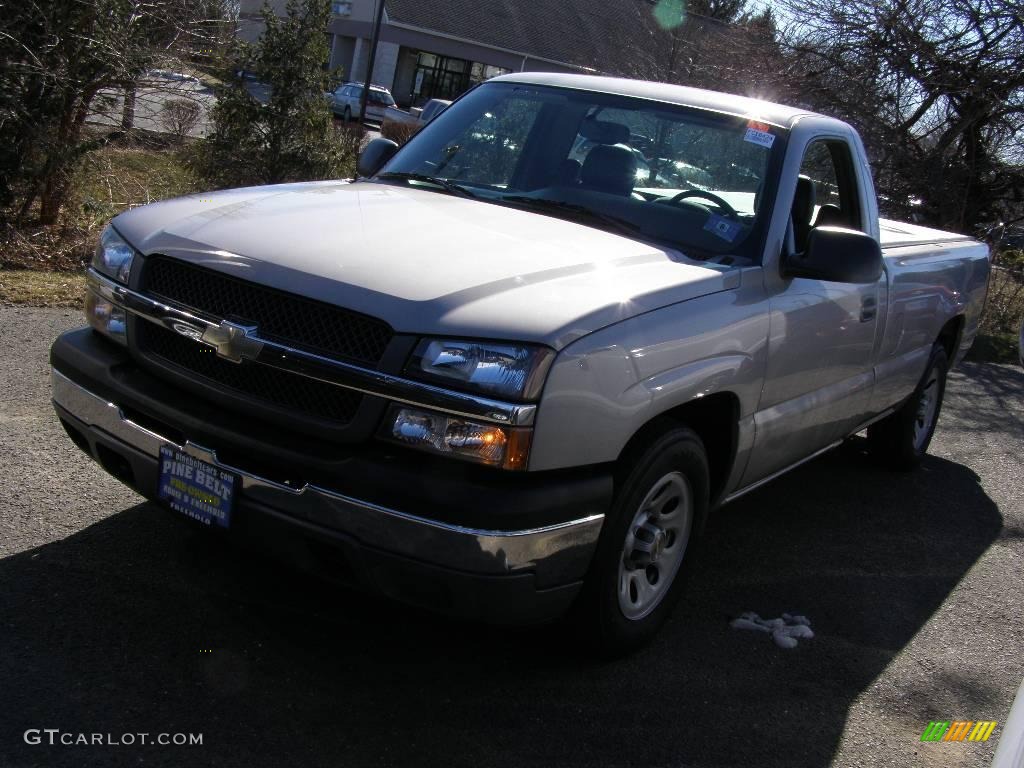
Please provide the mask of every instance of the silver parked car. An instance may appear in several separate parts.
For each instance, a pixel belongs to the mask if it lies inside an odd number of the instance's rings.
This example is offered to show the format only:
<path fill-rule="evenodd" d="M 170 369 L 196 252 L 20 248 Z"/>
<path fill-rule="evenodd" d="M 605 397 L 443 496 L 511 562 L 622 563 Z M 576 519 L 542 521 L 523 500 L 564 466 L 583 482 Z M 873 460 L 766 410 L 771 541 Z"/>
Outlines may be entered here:
<path fill-rule="evenodd" d="M 388 136 L 389 124 L 410 126 L 417 131 L 442 113 L 452 102 L 447 100 L 439 99 L 430 99 L 418 114 L 404 111 L 396 106 L 386 108 L 382 122 L 382 135 Z"/>
<path fill-rule="evenodd" d="M 329 94 L 329 99 L 333 113 L 347 121 L 360 117 L 361 102 L 364 85 L 359 83 L 347 83 L 340 86 L 333 92 Z M 389 107 L 393 107 L 396 103 L 390 92 L 384 87 L 371 85 L 367 101 L 367 119 L 382 122 Z"/>

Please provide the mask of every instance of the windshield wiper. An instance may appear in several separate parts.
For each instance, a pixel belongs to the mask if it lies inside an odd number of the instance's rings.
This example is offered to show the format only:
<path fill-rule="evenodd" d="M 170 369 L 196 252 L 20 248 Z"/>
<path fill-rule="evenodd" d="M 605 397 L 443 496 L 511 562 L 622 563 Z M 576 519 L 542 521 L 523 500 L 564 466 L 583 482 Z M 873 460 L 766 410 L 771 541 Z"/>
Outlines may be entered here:
<path fill-rule="evenodd" d="M 476 198 L 474 194 L 464 187 L 447 179 L 414 172 L 388 172 L 377 176 L 376 178 L 384 180 L 395 180 L 416 181 L 435 185 L 454 195 L 470 198 Z"/>
<path fill-rule="evenodd" d="M 500 197 L 499 201 L 540 212 L 561 213 L 580 218 L 584 218 L 603 225 L 620 233 L 635 237 L 642 230 L 639 225 L 619 217 L 594 210 L 578 204 L 543 198 L 535 198 L 523 195 L 507 195 Z"/>

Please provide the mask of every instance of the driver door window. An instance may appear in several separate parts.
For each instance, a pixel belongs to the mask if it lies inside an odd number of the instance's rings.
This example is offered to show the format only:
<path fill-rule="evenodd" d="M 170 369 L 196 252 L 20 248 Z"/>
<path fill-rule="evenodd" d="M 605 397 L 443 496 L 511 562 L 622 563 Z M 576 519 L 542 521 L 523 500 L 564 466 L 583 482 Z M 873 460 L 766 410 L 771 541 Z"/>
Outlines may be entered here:
<path fill-rule="evenodd" d="M 816 226 L 834 226 L 861 229 L 856 180 L 849 148 L 845 142 L 836 140 L 818 140 L 808 146 L 801 165 L 792 211 L 793 232 L 796 252 L 803 252 L 810 229 Z"/>

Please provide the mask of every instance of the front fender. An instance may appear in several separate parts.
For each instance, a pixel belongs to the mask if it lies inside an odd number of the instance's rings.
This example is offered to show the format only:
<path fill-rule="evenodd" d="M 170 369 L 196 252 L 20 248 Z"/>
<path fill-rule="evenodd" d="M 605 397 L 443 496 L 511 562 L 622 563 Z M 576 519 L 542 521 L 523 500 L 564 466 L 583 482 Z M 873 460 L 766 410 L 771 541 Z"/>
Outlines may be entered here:
<path fill-rule="evenodd" d="M 552 368 L 539 406 L 529 468 L 537 471 L 616 461 L 630 438 L 651 420 L 679 406 L 718 392 L 732 392 L 740 403 L 741 439 L 747 431 L 741 426 L 755 411 L 765 370 L 768 315 L 759 276 L 742 281 L 748 286 L 684 302 L 641 315 L 584 337 L 561 351 Z"/>

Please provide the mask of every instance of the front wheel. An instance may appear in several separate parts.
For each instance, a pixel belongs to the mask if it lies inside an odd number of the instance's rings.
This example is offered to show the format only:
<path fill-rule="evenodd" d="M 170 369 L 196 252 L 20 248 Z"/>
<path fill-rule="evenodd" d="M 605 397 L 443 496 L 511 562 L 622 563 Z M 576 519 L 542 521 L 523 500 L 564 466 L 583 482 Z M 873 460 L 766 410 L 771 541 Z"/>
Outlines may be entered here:
<path fill-rule="evenodd" d="M 619 487 L 599 541 L 597 552 L 575 612 L 587 641 L 604 655 L 617 655 L 641 646 L 660 629 L 680 595 L 693 539 L 708 510 L 709 473 L 706 452 L 700 439 L 691 429 L 675 427 L 658 436 L 631 464 Z"/>
<path fill-rule="evenodd" d="M 932 350 L 927 369 L 911 397 L 899 410 L 868 428 L 868 445 L 870 453 L 883 465 L 899 470 L 910 470 L 918 466 L 927 451 L 938 421 L 944 396 L 948 366 L 946 351 L 940 345 L 935 345 Z"/>

